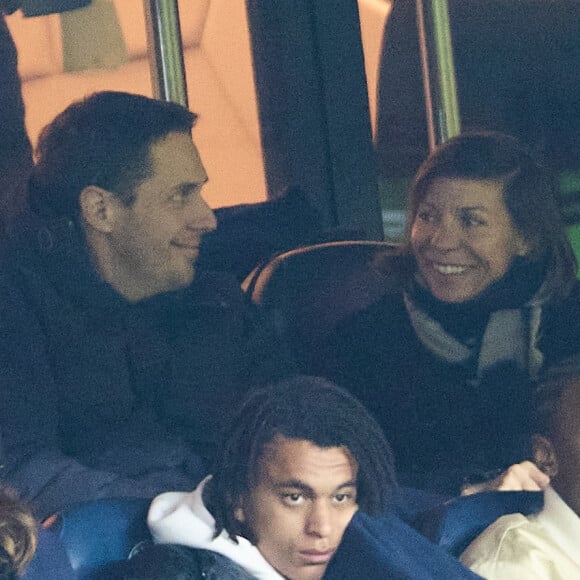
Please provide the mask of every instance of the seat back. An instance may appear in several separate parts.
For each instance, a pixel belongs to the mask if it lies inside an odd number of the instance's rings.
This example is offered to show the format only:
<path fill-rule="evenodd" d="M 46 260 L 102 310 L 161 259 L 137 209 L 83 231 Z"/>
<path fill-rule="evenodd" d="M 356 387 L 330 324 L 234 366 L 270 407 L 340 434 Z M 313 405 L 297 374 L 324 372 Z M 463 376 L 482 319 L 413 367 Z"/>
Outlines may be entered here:
<path fill-rule="evenodd" d="M 138 543 L 151 538 L 146 521 L 148 508 L 151 500 L 138 498 L 115 498 L 96 500 L 82 504 L 60 515 L 58 521 L 60 538 L 68 555 L 73 569 L 79 580 L 88 580 L 96 576 L 99 568 L 113 561 L 127 559 L 132 548 Z"/>
<path fill-rule="evenodd" d="M 362 241 L 342 241 L 318 244 L 299 248 L 278 255 L 252 273 L 242 285 L 252 302 L 267 311 L 274 321 L 278 331 L 288 343 L 300 362 L 311 363 L 318 347 L 341 320 L 375 302 L 389 290 L 400 276 L 393 273 L 400 268 L 394 268 L 395 262 L 403 259 L 397 255 L 398 246 L 384 242 Z"/>

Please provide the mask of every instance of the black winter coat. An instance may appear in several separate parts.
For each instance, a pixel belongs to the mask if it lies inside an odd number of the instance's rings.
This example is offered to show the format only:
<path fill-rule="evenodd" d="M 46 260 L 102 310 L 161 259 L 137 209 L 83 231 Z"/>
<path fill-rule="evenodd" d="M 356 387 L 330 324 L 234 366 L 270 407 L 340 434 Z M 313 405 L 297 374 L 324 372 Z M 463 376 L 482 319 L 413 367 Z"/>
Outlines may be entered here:
<path fill-rule="evenodd" d="M 491 468 L 520 461 L 524 441 L 528 441 L 532 408 L 532 383 L 520 370 L 505 363 L 489 370 L 480 381 L 476 380 L 476 368 L 453 364 L 434 355 L 418 339 L 404 304 L 402 292 L 392 291 L 370 307 L 343 322 L 335 332 L 320 357 L 321 363 L 317 371 L 347 388 L 364 403 L 379 422 L 394 450 L 397 470 L 402 484 L 431 490 L 451 496 L 457 494 L 462 483 L 486 479 Z M 577 283 L 572 294 L 566 301 L 545 306 L 542 313 L 539 347 L 544 357 L 544 367 L 549 367 L 561 359 L 580 352 L 580 284 Z"/>
<path fill-rule="evenodd" d="M 42 517 L 80 501 L 113 496 L 150 497 L 167 490 L 191 490 L 206 473 L 200 457 L 210 457 L 228 417 L 250 386 L 283 376 L 293 369 L 267 325 L 248 310 L 237 283 L 224 274 L 199 273 L 191 288 L 130 304 L 97 277 L 78 234 L 65 223 L 30 228 L 16 239 L 0 270 L 0 431 L 5 455 L 0 477 L 16 487 Z"/>

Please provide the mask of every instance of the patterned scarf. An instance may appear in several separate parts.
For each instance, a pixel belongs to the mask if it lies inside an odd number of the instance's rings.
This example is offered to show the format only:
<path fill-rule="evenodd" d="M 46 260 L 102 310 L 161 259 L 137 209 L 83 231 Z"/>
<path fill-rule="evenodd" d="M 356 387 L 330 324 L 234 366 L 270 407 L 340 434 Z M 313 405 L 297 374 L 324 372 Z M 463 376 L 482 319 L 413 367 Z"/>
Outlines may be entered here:
<path fill-rule="evenodd" d="M 453 364 L 475 367 L 477 379 L 480 380 L 487 370 L 503 362 L 514 363 L 531 378 L 536 378 L 543 362 L 543 356 L 538 346 L 543 300 L 535 298 L 540 295 L 543 267 L 517 259 L 508 273 L 498 282 L 490 286 L 479 298 L 462 304 L 449 304 L 438 301 L 421 285 L 420 279 L 416 279 L 411 288 L 404 293 L 405 304 L 413 327 L 421 343 L 433 354 Z"/>

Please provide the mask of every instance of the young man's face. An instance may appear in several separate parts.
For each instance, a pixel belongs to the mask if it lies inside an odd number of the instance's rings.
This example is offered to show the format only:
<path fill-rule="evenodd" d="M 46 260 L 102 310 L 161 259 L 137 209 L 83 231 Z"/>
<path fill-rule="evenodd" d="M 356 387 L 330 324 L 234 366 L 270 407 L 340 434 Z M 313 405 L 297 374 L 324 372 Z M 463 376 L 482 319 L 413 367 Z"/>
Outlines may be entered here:
<path fill-rule="evenodd" d="M 201 192 L 207 176 L 198 152 L 189 134 L 172 132 L 152 144 L 150 149 L 151 175 L 136 188 L 134 203 L 128 208 L 117 202 L 114 226 L 108 237 L 109 283 L 130 301 L 137 301 L 154 295 L 188 286 L 193 281 L 202 235 L 216 228 L 215 216 L 202 197 Z"/>
<path fill-rule="evenodd" d="M 261 460 L 257 481 L 249 495 L 243 498 L 237 515 L 253 533 L 259 550 L 268 562 L 283 576 L 291 580 L 317 580 L 322 577 L 329 562 L 341 541 L 344 531 L 357 509 L 357 464 L 347 449 L 340 447 L 321 448 L 306 440 L 292 439 L 277 435 L 267 447 Z"/>
<path fill-rule="evenodd" d="M 573 379 L 568 379 L 565 389 L 558 403 L 557 411 L 554 420 L 554 427 L 550 437 L 554 446 L 558 465 L 558 472 L 553 482 L 554 487 L 573 510 L 580 516 L 580 423 L 578 419 L 580 411 L 580 377 Z"/>

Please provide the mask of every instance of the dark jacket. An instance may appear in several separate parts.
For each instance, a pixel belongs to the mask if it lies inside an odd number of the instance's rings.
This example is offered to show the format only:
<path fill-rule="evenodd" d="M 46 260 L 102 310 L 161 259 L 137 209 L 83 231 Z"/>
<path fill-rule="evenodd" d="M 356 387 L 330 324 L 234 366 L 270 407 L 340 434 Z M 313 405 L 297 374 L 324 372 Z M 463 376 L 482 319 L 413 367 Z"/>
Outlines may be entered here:
<path fill-rule="evenodd" d="M 361 579 L 384 580 L 436 580 L 475 579 L 480 577 L 471 572 L 440 547 L 433 544 L 397 517 L 388 513 L 380 517 L 372 517 L 358 511 L 346 529 L 340 545 L 323 576 L 325 580 L 356 580 Z M 255 578 L 233 561 L 218 553 L 174 544 L 142 545 L 135 556 L 124 562 L 117 562 L 104 569 L 98 578 L 110 580 L 167 580 L 171 579 L 196 580 L 249 580 Z"/>
<path fill-rule="evenodd" d="M 199 272 L 191 288 L 130 304 L 97 277 L 77 230 L 64 222 L 46 225 L 38 223 L 21 228 L 0 269 L 0 423 L 5 459 L 2 476 L 36 507 L 40 517 L 87 499 L 118 496 L 151 497 L 165 490 L 192 489 L 205 473 L 200 457 L 210 457 L 227 418 L 249 386 L 282 376 L 292 369 L 269 329 L 244 303 L 238 284 L 225 274 Z"/>
<path fill-rule="evenodd" d="M 102 568 L 96 575 L 96 580 L 234 580 L 254 580 L 254 577 L 237 564 L 223 555 L 210 551 L 174 544 L 151 544 L 147 543 L 137 547 L 129 560 L 116 562 Z"/>
<path fill-rule="evenodd" d="M 476 379 L 476 368 L 451 363 L 438 357 L 425 347 L 417 337 L 406 309 L 401 291 L 393 290 L 373 305 L 342 323 L 325 347 L 318 372 L 345 386 L 362 401 L 378 420 L 394 450 L 401 484 L 432 490 L 450 496 L 456 495 L 462 483 L 486 478 L 490 468 L 521 461 L 521 449 L 516 439 L 521 432 L 526 433 L 522 440 L 529 440 L 526 423 L 531 417 L 532 382 L 520 370 L 505 363 L 489 370 L 480 380 Z M 572 294 L 565 302 L 544 305 L 539 332 L 539 347 L 544 357 L 544 366 L 550 366 L 560 359 L 580 351 L 580 285 L 577 284 Z M 505 445 L 505 441 L 513 441 L 513 448 Z"/>

